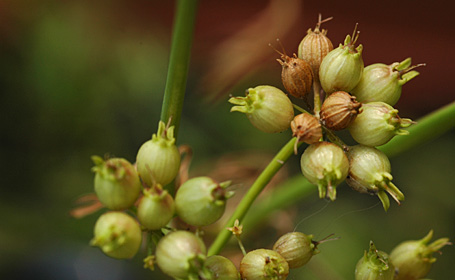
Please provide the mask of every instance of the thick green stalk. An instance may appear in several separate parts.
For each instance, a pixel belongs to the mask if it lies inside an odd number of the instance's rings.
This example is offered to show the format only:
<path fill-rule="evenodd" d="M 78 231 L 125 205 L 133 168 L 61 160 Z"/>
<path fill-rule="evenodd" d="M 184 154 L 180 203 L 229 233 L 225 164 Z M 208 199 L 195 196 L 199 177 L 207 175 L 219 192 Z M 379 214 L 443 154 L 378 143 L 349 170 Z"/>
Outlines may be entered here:
<path fill-rule="evenodd" d="M 288 141 L 285 145 L 276 155 L 259 176 L 250 188 L 237 207 L 235 211 L 227 223 L 225 228 L 220 232 L 208 251 L 208 255 L 214 255 L 219 253 L 223 247 L 228 241 L 232 234 L 226 227 L 233 227 L 235 220 L 242 221 L 248 210 L 259 194 L 270 181 L 276 173 L 293 153 L 296 139 L 294 136 L 290 141 Z"/>
<path fill-rule="evenodd" d="M 177 0 L 176 15 L 174 22 L 170 59 L 162 108 L 160 119 L 166 124 L 171 117 L 171 125 L 175 126 L 174 135 L 177 138 L 186 87 L 187 77 L 193 37 L 197 7 L 197 0 Z"/>
<path fill-rule="evenodd" d="M 437 138 L 449 130 L 455 127 L 455 102 L 454 102 L 418 120 L 417 124 L 412 126 L 408 129 L 411 135 L 400 135 L 395 137 L 388 143 L 380 147 L 388 156 L 394 156 L 411 149 L 419 145 Z M 303 177 L 299 175 L 290 179 L 278 189 L 271 193 L 257 204 L 246 218 L 243 224 L 245 228 L 253 228 L 267 217 L 273 211 L 292 205 L 316 191 L 316 188 Z M 228 230 L 223 230 L 217 237 L 209 251 L 210 254 L 217 254 L 228 240 L 230 236 Z M 246 213 L 239 210 L 239 207 L 229 221 L 228 226 L 232 225 L 236 216 L 245 217 Z M 284 150 L 288 143 L 280 152 Z M 253 185 L 257 185 L 257 180 Z"/>

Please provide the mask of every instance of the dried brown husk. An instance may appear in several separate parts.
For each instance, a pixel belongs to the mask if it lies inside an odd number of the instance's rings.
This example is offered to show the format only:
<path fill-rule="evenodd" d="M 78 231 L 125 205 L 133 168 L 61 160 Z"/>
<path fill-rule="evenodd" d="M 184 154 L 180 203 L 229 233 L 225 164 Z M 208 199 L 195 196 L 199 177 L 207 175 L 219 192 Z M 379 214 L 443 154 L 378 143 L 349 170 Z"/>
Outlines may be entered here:
<path fill-rule="evenodd" d="M 333 45 L 330 39 L 326 35 L 328 31 L 324 29 L 320 32 L 318 25 L 313 32 L 310 28 L 307 32 L 307 35 L 303 38 L 299 46 L 298 53 L 298 57 L 308 62 L 312 69 L 313 73 L 315 73 L 314 78 L 317 81 L 319 81 L 319 68 L 323 58 L 333 49 Z"/>
<path fill-rule="evenodd" d="M 282 66 L 282 73 L 281 75 L 283 84 L 288 93 L 295 97 L 303 99 L 308 94 L 312 91 L 313 73 L 310 65 L 304 60 L 299 58 L 294 54 L 294 57 L 290 57 L 285 54 L 282 54 L 281 59 L 276 59 Z"/>
<path fill-rule="evenodd" d="M 295 144 L 294 151 L 297 155 L 297 142 L 304 142 L 308 144 L 313 144 L 319 142 L 322 136 L 322 129 L 321 125 L 316 117 L 310 114 L 306 113 L 302 113 L 294 117 L 293 121 L 291 123 L 291 127 L 294 137 L 297 137 L 296 146 Z"/>
<path fill-rule="evenodd" d="M 322 106 L 320 113 L 321 121 L 324 126 L 332 130 L 342 130 L 348 127 L 349 124 L 355 119 L 359 112 L 360 106 L 361 108 L 361 103 L 357 102 L 355 97 L 346 92 L 342 91 L 338 91 L 333 93 L 327 97 Z"/>

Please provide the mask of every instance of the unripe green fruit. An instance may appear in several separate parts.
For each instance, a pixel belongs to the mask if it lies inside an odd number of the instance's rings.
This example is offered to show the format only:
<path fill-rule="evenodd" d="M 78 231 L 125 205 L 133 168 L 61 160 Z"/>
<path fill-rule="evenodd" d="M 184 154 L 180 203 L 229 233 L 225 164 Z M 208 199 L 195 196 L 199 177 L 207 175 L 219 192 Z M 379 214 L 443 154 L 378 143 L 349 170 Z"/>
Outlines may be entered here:
<path fill-rule="evenodd" d="M 313 184 L 318 185 L 319 194 L 320 198 L 329 197 L 332 201 L 336 199 L 336 186 L 345 180 L 348 174 L 349 162 L 342 148 L 330 142 L 318 142 L 307 147 L 301 158 L 301 169 L 304 176 Z"/>
<path fill-rule="evenodd" d="M 100 157 L 96 156 L 92 156 L 92 159 L 96 166 L 91 169 L 95 172 L 94 186 L 95 192 L 101 203 L 111 210 L 123 210 L 132 206 L 138 197 L 141 189 L 141 183 L 138 175 L 133 165 L 123 158 L 112 158 L 105 161 Z"/>
<path fill-rule="evenodd" d="M 370 245 L 369 252 L 365 251 L 364 255 L 358 262 L 356 266 L 355 273 L 355 280 L 393 280 L 395 273 L 395 269 L 393 265 L 390 261 L 389 256 L 385 252 L 377 250 L 375 246 L 371 240 Z"/>
<path fill-rule="evenodd" d="M 306 264 L 311 259 L 313 255 L 314 255 L 320 252 L 317 248 L 318 242 L 313 241 L 313 235 L 307 235 L 303 233 L 299 232 L 290 232 L 280 237 L 273 246 L 273 250 L 279 253 L 287 262 L 290 268 L 297 268 L 302 266 Z"/>
<path fill-rule="evenodd" d="M 289 273 L 289 268 L 288 264 L 284 258 L 278 253 L 272 250 L 264 249 L 258 249 L 249 252 L 245 255 L 240 264 L 240 272 L 242 279 L 253 280 L 279 280 L 286 279 Z"/>
<path fill-rule="evenodd" d="M 398 102 L 402 92 L 402 86 L 415 77 L 420 74 L 416 71 L 409 71 L 416 67 L 410 67 L 411 63 L 411 58 L 408 58 L 401 62 L 396 62 L 390 65 L 379 63 L 373 64 L 365 67 L 361 80 L 351 92 L 360 102 L 375 102 L 377 101 L 384 102 L 392 106 Z"/>
<path fill-rule="evenodd" d="M 137 170 L 143 182 L 149 186 L 154 186 L 155 184 L 159 184 L 163 186 L 171 182 L 177 176 L 180 165 L 180 154 L 175 144 L 175 139 L 173 135 L 174 127 L 166 128 L 164 123 L 160 122 L 157 134 L 153 135 L 152 139 L 144 143 L 140 148 L 137 155 Z"/>
<path fill-rule="evenodd" d="M 363 47 L 360 44 L 355 50 L 354 46 L 358 36 L 354 36 L 353 40 L 351 40 L 351 36 L 347 35 L 343 45 L 341 45 L 327 54 L 322 61 L 319 71 L 319 77 L 322 88 L 328 94 L 338 91 L 343 91 L 350 92 L 359 82 L 363 73 L 364 65 L 363 60 L 361 55 Z"/>
<path fill-rule="evenodd" d="M 252 124 L 261 131 L 269 133 L 274 133 L 281 132 L 289 128 L 291 122 L 294 116 L 294 111 L 293 106 L 287 95 L 278 88 L 270 86 L 256 86 L 258 87 L 248 89 L 246 97 L 233 97 L 229 99 L 230 104 L 238 105 L 231 108 L 231 112 L 237 111 L 243 113 L 245 113 Z"/>
<path fill-rule="evenodd" d="M 122 212 L 107 212 L 100 216 L 97 221 L 94 228 L 94 237 L 91 241 L 90 245 L 100 247 L 103 252 L 110 257 L 120 259 L 125 259 L 132 258 L 138 251 L 140 247 L 142 239 L 142 235 L 140 227 L 137 221 L 130 216 Z"/>
<path fill-rule="evenodd" d="M 230 260 L 225 257 L 218 255 L 212 255 L 206 259 L 205 263 L 205 267 L 212 273 L 213 280 L 238 280 L 240 277 L 236 267 Z"/>
<path fill-rule="evenodd" d="M 360 144 L 371 146 L 380 146 L 386 143 L 396 135 L 409 135 L 408 131 L 402 129 L 410 126 L 413 122 L 409 119 L 403 119 L 398 116 L 398 111 L 391 106 L 383 102 L 371 102 L 369 103 L 363 104 L 361 109 L 355 120 L 348 126 L 349 131 L 352 137 Z"/>
<path fill-rule="evenodd" d="M 439 251 L 444 246 L 451 244 L 448 238 L 442 238 L 437 240 L 430 244 L 428 244 L 433 237 L 433 230 L 431 230 L 423 239 L 419 240 L 406 241 L 400 244 L 391 251 L 390 258 L 391 262 L 394 264 L 398 271 L 396 280 L 416 280 L 425 277 L 429 272 L 432 265 L 436 260 L 433 256 L 434 253 Z"/>
<path fill-rule="evenodd" d="M 391 182 L 393 178 L 391 174 L 391 167 L 390 162 L 384 153 L 375 148 L 362 145 L 355 145 L 357 146 L 350 147 L 347 154 L 350 164 L 348 177 L 347 177 L 346 181 L 351 188 L 361 193 L 366 193 L 378 196 L 382 203 L 385 210 L 387 211 L 390 205 L 390 203 L 386 192 L 390 194 L 399 205 L 404 198 L 403 193 Z"/>
<path fill-rule="evenodd" d="M 176 213 L 180 218 L 182 220 L 190 225 L 197 226 L 205 226 L 216 222 L 223 214 L 225 210 L 225 201 L 234 194 L 225 190 L 230 184 L 230 182 L 217 183 L 208 177 L 197 177 L 188 180 L 180 186 L 176 193 L 175 200 Z"/>
<path fill-rule="evenodd" d="M 153 188 L 148 190 L 144 190 L 144 195 L 140 201 L 138 206 L 137 213 L 138 219 L 142 225 L 146 228 L 150 230 L 157 230 L 162 228 L 166 226 L 173 217 L 175 212 L 175 206 L 174 201 L 167 191 L 160 188 Z"/>
<path fill-rule="evenodd" d="M 170 233 L 165 236 L 158 242 L 155 253 L 157 265 L 164 273 L 172 277 L 182 279 L 189 279 L 189 277 L 197 277 L 192 279 L 198 279 L 197 276 L 199 272 L 203 270 L 204 262 L 206 258 L 206 249 L 205 245 L 201 239 L 192 233 L 187 231 L 176 231 Z"/>

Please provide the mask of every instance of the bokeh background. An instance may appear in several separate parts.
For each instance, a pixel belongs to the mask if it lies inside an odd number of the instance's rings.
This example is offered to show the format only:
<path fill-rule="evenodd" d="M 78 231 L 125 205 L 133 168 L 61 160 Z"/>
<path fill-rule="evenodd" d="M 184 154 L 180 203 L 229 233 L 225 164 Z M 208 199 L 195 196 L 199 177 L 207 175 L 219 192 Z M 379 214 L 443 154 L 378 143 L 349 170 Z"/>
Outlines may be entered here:
<path fill-rule="evenodd" d="M 90 155 L 117 156 L 133 161 L 140 145 L 152 136 L 157 127 L 165 84 L 175 1 L 96 1 L 2 0 L 0 4 L 1 175 L 0 204 L 0 279 L 168 279 L 157 272 L 142 269 L 143 250 L 133 260 L 121 261 L 110 259 L 99 250 L 88 245 L 95 222 L 102 210 L 79 220 L 69 215 L 78 198 L 93 191 Z M 416 119 L 454 100 L 453 77 L 455 38 L 451 1 L 420 2 L 416 1 L 305 1 L 291 0 L 218 1 L 200 0 L 186 97 L 178 143 L 191 146 L 194 153 L 189 176 L 208 174 L 217 179 L 233 178 L 238 199 L 273 155 L 290 137 L 290 132 L 270 135 L 255 130 L 243 115 L 229 112 L 228 95 L 243 95 L 246 88 L 262 84 L 281 87 L 278 55 L 267 43 L 279 46 L 275 39 L 279 38 L 288 54 L 293 53 L 308 29 L 315 26 L 318 13 L 335 19 L 323 25 L 335 46 L 344 40 L 358 21 L 365 65 L 378 62 L 390 63 L 412 57 L 414 64 L 427 63 L 426 67 L 418 68 L 421 75 L 404 87 L 403 95 L 397 106 L 401 116 Z M 355 193 L 345 185 L 340 186 L 337 201 L 332 203 L 318 199 L 314 192 L 295 205 L 274 213 L 254 228 L 245 228 L 245 243 L 247 250 L 271 247 L 280 234 L 297 229 L 320 239 L 332 233 L 341 239 L 320 245 L 321 252 L 305 267 L 292 272 L 289 279 L 353 279 L 354 267 L 372 239 L 380 250 L 389 251 L 402 240 L 422 238 L 431 228 L 437 237 L 455 238 L 455 131 L 451 130 L 440 138 L 391 159 L 395 184 L 406 194 L 406 200 L 401 206 L 393 205 L 386 214 L 376 198 Z M 444 247 L 428 279 L 453 279 L 454 246 Z M 276 190 L 289 179 L 299 175 L 299 159 L 295 155 L 270 185 Z M 230 256 L 238 265 L 239 251 L 233 243 L 222 253 Z M 216 226 L 207 230 L 207 240 L 217 230 Z"/>

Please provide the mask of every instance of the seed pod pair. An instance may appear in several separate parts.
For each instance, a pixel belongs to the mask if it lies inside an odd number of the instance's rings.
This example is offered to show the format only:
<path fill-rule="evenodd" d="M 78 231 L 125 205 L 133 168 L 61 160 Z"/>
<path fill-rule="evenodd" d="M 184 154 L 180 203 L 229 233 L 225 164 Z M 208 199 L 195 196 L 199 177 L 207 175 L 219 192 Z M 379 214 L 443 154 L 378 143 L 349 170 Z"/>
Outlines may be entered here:
<path fill-rule="evenodd" d="M 398 116 L 398 111 L 391 106 L 383 102 L 371 102 L 363 104 L 363 106 L 358 115 L 348 128 L 351 135 L 358 143 L 369 146 L 380 146 L 386 143 L 396 135 L 406 135 L 410 133 L 402 129 L 411 125 L 413 121 L 409 119 L 403 119 Z"/>
<path fill-rule="evenodd" d="M 358 34 L 356 34 L 354 29 L 354 36 L 347 35 L 343 46 L 341 43 L 339 47 L 333 50 L 326 55 L 322 61 L 319 72 L 319 76 L 322 88 L 328 95 L 337 91 L 343 91 L 350 92 L 359 82 L 362 76 L 364 65 L 361 54 L 364 46 L 360 45 L 355 49 L 355 44 L 358 38 Z"/>
<path fill-rule="evenodd" d="M 378 101 L 386 103 L 393 106 L 397 103 L 401 95 L 402 90 L 402 86 L 415 77 L 419 75 L 419 72 L 412 70 L 417 67 L 423 65 L 411 66 L 411 58 L 407 58 L 401 62 L 396 62 L 389 65 L 378 63 L 365 67 L 362 77 L 356 87 L 351 92 L 360 102 L 374 102 Z"/>
<path fill-rule="evenodd" d="M 358 262 L 356 266 L 355 273 L 355 280 L 393 280 L 395 273 L 395 269 L 393 265 L 390 261 L 389 256 L 385 252 L 377 250 L 373 242 L 370 240 L 370 247 L 368 251 L 365 251 L 364 255 Z"/>
<path fill-rule="evenodd" d="M 269 133 L 274 133 L 281 132 L 289 128 L 291 122 L 294 116 L 294 110 L 291 102 L 285 93 L 276 87 L 268 86 L 256 86 L 258 87 L 248 89 L 245 97 L 233 97 L 229 99 L 230 104 L 238 105 L 231 108 L 231 112 L 237 111 L 243 113 L 245 113 L 252 124 L 261 131 Z"/>
<path fill-rule="evenodd" d="M 180 153 L 175 145 L 174 130 L 173 126 L 167 128 L 163 121 L 159 122 L 158 132 L 152 136 L 152 139 L 144 143 L 140 148 L 138 152 L 136 161 L 138 173 L 144 183 L 149 186 L 153 186 L 157 184 L 164 186 L 174 180 L 179 170 L 180 164 Z"/>
<path fill-rule="evenodd" d="M 378 196 L 382 203 L 386 212 L 390 205 L 389 199 L 386 192 L 399 204 L 404 198 L 403 194 L 392 182 L 391 167 L 390 162 L 384 153 L 375 148 L 362 145 L 357 145 L 349 148 L 347 154 L 349 161 L 349 173 L 346 181 L 351 188 L 361 193 L 367 193 Z"/>
<path fill-rule="evenodd" d="M 92 159 L 96 166 L 91 169 L 96 173 L 94 181 L 94 188 L 98 198 L 106 207 L 112 210 L 123 210 L 132 206 L 138 197 L 141 189 L 141 183 L 137 172 L 132 164 L 123 158 L 112 158 L 105 161 L 100 156 L 92 156 Z"/>
<path fill-rule="evenodd" d="M 396 280 L 415 280 L 423 278 L 429 273 L 432 265 L 436 260 L 433 256 L 434 253 L 439 251 L 443 247 L 447 245 L 451 245 L 448 238 L 441 238 L 429 244 L 428 244 L 433 237 L 433 230 L 431 230 L 424 238 L 417 240 L 405 241 L 393 249 L 390 255 L 390 260 L 397 269 L 398 272 Z"/>
<path fill-rule="evenodd" d="M 328 96 L 323 103 L 321 108 L 320 115 L 321 121 L 323 125 L 329 129 L 334 130 L 342 130 L 348 127 L 354 120 L 358 114 L 362 103 L 357 102 L 355 97 L 346 92 L 342 91 L 337 91 Z"/>

